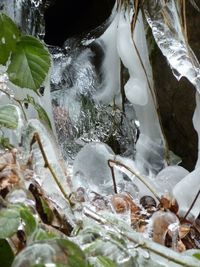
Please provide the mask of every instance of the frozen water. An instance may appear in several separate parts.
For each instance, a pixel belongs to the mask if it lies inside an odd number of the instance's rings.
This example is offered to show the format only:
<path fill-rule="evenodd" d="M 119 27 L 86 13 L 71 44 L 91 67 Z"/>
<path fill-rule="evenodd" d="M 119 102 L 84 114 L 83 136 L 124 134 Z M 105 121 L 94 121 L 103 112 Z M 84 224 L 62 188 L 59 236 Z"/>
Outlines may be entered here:
<path fill-rule="evenodd" d="M 200 166 L 200 122 L 199 124 L 200 118 L 200 96 L 198 92 L 196 92 L 196 106 L 195 111 L 193 117 L 193 124 L 196 131 L 198 135 L 198 158 L 196 164 L 196 168 L 199 168 Z"/>
<path fill-rule="evenodd" d="M 64 163 L 57 145 L 54 137 L 51 132 L 46 129 L 38 120 L 32 118 L 29 122 L 24 132 L 23 139 L 23 144 L 24 150 L 23 158 L 26 163 L 30 155 L 30 145 L 34 133 L 38 133 L 45 153 L 48 159 L 48 163 L 49 163 L 59 182 L 62 188 L 66 195 L 71 192 L 70 184 L 71 184 L 70 170 L 68 168 L 67 164 Z M 65 214 L 72 226 L 74 222 L 74 217 L 71 211 L 68 201 L 61 191 L 58 185 L 53 178 L 53 176 L 48 167 L 46 167 L 38 142 L 35 142 L 32 146 L 31 152 L 32 154 L 32 162 L 34 174 L 33 180 L 37 181 L 44 191 L 47 197 L 54 203 L 60 214 Z"/>
<path fill-rule="evenodd" d="M 124 89 L 125 91 L 126 96 L 129 101 L 134 104 L 145 106 L 147 104 L 148 100 L 147 90 L 146 87 L 147 87 L 146 83 L 141 80 L 131 77 L 126 84 Z"/>
<path fill-rule="evenodd" d="M 62 266 L 66 265 L 66 262 L 76 262 L 76 256 L 83 267 L 88 266 L 84 255 L 80 248 L 70 241 L 66 239 L 55 239 L 53 240 L 48 240 L 48 243 L 44 241 L 40 241 L 29 246 L 24 249 L 15 257 L 12 267 L 20 267 L 27 266 L 25 267 L 40 266 L 52 267 L 55 266 Z"/>
<path fill-rule="evenodd" d="M 185 176 L 189 174 L 189 173 L 187 170 L 180 166 L 167 166 L 156 175 L 154 183 L 155 183 L 155 187 L 160 194 L 169 193 L 167 194 L 172 194 L 172 191 L 175 185 L 182 180 Z"/>
<path fill-rule="evenodd" d="M 54 116 L 58 138 L 65 159 L 71 162 L 74 158 L 82 146 L 92 141 L 103 142 L 112 146 L 113 150 L 117 153 L 133 156 L 135 143 L 136 129 L 134 122 L 135 114 L 133 107 L 129 104 L 124 103 L 124 111 L 120 109 L 121 105 L 117 106 L 112 91 L 106 91 L 107 96 L 105 97 L 106 101 L 99 98 L 104 91 L 105 84 L 110 83 L 110 76 L 107 77 L 109 61 L 104 62 L 104 55 L 103 48 L 107 45 L 104 36 L 91 43 L 86 47 L 77 42 L 78 39 L 71 38 L 65 42 L 65 51 L 60 48 L 50 48 L 53 58 L 54 63 L 51 78 L 51 82 L 53 106 Z M 111 103 L 107 101 L 109 98 L 114 101 Z M 110 42 L 112 41 L 105 35 Z M 117 72 L 115 76 L 119 76 Z"/>
<path fill-rule="evenodd" d="M 104 78 L 104 80 L 97 93 L 94 98 L 98 103 L 107 104 L 113 104 L 113 102 L 120 107 L 121 107 L 121 103 L 120 82 L 120 60 L 118 56 L 116 44 L 117 33 L 118 21 L 118 16 L 117 13 L 112 22 L 105 32 L 103 34 L 97 41 L 104 49 L 104 51 L 106 55 L 103 62 L 102 67 L 102 71 Z"/>
<path fill-rule="evenodd" d="M 111 148 L 106 145 L 102 143 L 91 143 L 84 146 L 75 158 L 73 168 L 73 181 L 72 181 L 74 189 L 81 187 L 87 188 L 89 191 L 93 191 L 102 194 L 108 194 L 114 192 L 111 171 L 107 161 L 110 159 L 114 159 L 114 154 Z M 114 170 L 115 174 L 117 184 L 122 178 L 118 171 Z"/>
<path fill-rule="evenodd" d="M 178 183 L 174 186 L 173 193 L 174 198 L 177 200 L 179 208 L 179 215 L 184 217 L 193 203 L 196 197 L 196 199 L 195 203 L 188 216 L 188 219 L 195 219 L 199 215 L 200 209 L 200 197 L 199 193 L 200 187 L 200 168 L 196 168 L 196 169 L 187 175 Z"/>
<path fill-rule="evenodd" d="M 29 35 L 33 35 L 38 37 L 43 38 L 44 34 L 44 16 L 42 11 L 45 7 L 45 2 L 40 0 L 8 0 L 10 1 L 5 0 L 1 0 L 1 4 L 2 2 L 4 7 L 3 11 L 15 21 L 22 31 L 24 33 Z"/>
<path fill-rule="evenodd" d="M 179 79 L 184 76 L 194 85 L 200 93 L 200 67 L 199 63 L 188 44 L 183 33 L 181 25 L 180 16 L 180 7 L 178 2 L 173 0 L 165 1 L 165 4 L 163 5 L 162 1 L 150 1 L 145 1 L 145 12 L 147 20 L 151 28 L 155 39 L 162 52 L 167 59 L 171 66 L 171 68 L 175 70 L 177 79 Z M 166 24 L 166 17 L 168 22 Z"/>
<path fill-rule="evenodd" d="M 159 124 L 159 120 L 156 111 L 156 101 L 152 89 L 153 87 L 152 72 L 149 60 L 142 15 L 139 13 L 133 37 L 131 31 L 131 12 L 122 10 L 119 16 L 117 43 L 118 53 L 123 63 L 128 69 L 130 77 L 125 86 L 125 90 L 126 96 L 131 103 L 134 104 L 134 108 L 136 112 L 136 116 L 140 123 L 140 135 L 136 147 L 136 160 L 139 170 L 147 175 L 151 172 L 155 173 L 164 167 L 164 151 L 163 138 Z M 155 162 L 152 166 L 152 161 Z M 148 161 L 152 158 L 151 162 Z"/>

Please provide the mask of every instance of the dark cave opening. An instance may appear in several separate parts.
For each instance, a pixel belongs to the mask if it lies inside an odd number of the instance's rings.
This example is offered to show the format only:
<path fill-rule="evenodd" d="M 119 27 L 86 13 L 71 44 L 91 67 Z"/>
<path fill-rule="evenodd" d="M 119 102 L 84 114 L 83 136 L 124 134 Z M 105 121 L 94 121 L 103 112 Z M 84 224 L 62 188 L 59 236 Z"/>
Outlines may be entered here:
<path fill-rule="evenodd" d="M 52 45 L 62 46 L 66 39 L 68 38 L 94 29 L 103 23 L 110 15 L 115 2 L 115 0 L 54 0 L 45 13 L 45 36 L 44 40 L 47 44 Z"/>

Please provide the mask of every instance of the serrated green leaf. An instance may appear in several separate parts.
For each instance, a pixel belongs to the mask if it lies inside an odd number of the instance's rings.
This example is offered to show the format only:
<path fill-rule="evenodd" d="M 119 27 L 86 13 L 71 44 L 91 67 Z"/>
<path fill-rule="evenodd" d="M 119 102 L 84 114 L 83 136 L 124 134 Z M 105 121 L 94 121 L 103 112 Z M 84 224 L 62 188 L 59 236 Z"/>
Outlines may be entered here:
<path fill-rule="evenodd" d="M 25 232 L 27 236 L 31 235 L 35 230 L 37 226 L 36 220 L 35 220 L 34 216 L 33 216 L 28 208 L 25 207 L 21 209 L 20 212 L 21 219 L 24 221 L 25 225 Z"/>
<path fill-rule="evenodd" d="M 13 21 L 7 16 L 4 13 L 0 12 L 0 64 L 1 64 L 5 65 L 10 55 L 10 53 L 14 51 L 15 49 L 17 40 L 19 39 L 20 33 L 17 27 Z"/>
<path fill-rule="evenodd" d="M 0 126 L 12 129 L 16 129 L 18 125 L 18 116 L 17 107 L 13 105 L 8 105 L 10 104 L 6 105 L 0 106 Z"/>
<path fill-rule="evenodd" d="M 100 266 L 105 267 L 117 267 L 117 266 L 113 261 L 106 257 L 102 256 L 98 256 L 97 258 L 98 262 L 100 265 Z"/>
<path fill-rule="evenodd" d="M 20 215 L 18 210 L 16 209 L 7 208 L 0 211 L 0 238 L 6 238 L 10 237 L 17 232 L 17 230 L 20 224 Z"/>
<path fill-rule="evenodd" d="M 50 55 L 41 42 L 34 37 L 30 36 L 23 36 L 17 44 L 15 50 L 12 54 L 11 58 L 11 62 L 8 68 L 8 72 L 9 78 L 14 84 L 19 86 L 19 87 L 32 89 L 37 92 L 37 91 L 44 81 L 49 70 L 50 66 Z"/>
<path fill-rule="evenodd" d="M 0 260 L 1 266 L 5 267 L 9 267 L 11 266 L 14 259 L 14 254 L 7 240 L 5 239 L 0 239 Z"/>
<path fill-rule="evenodd" d="M 43 122 L 47 124 L 50 129 L 52 129 L 51 123 L 49 118 L 46 112 L 42 106 L 40 104 L 36 103 L 33 97 L 30 97 L 29 94 L 25 100 L 24 98 L 24 102 L 26 102 L 32 105 L 33 105 L 33 106 L 37 112 L 38 114 L 39 119 Z"/>

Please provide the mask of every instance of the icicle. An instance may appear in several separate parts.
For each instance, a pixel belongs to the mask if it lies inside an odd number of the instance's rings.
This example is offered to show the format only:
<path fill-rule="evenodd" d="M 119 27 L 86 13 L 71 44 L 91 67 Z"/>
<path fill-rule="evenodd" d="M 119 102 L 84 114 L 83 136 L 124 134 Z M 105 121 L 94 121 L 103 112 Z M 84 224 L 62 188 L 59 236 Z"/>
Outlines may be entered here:
<path fill-rule="evenodd" d="M 197 168 L 186 176 L 180 182 L 176 184 L 173 190 L 173 194 L 175 199 L 177 200 L 179 208 L 179 215 L 183 217 L 186 215 L 190 208 L 191 208 L 191 210 L 187 216 L 191 219 L 196 219 L 200 212 L 200 198 L 199 194 L 200 190 L 200 168 Z"/>
<path fill-rule="evenodd" d="M 164 152 L 163 141 L 164 139 L 161 132 L 158 116 L 156 110 L 157 106 L 155 97 L 152 89 L 153 87 L 152 72 L 149 60 L 142 15 L 140 11 L 139 14 L 134 32 L 134 36 L 132 36 L 131 29 L 131 22 L 132 12 L 121 9 L 119 16 L 117 43 L 118 53 L 125 67 L 127 67 L 129 72 L 130 78 L 124 88 L 127 99 L 133 104 L 136 112 L 136 115 L 140 123 L 140 135 L 136 145 L 136 163 L 139 170 L 146 174 L 150 174 L 151 172 L 156 173 L 164 167 Z M 151 164 L 153 160 L 153 164 Z"/>
<path fill-rule="evenodd" d="M 119 81 L 120 73 L 120 61 L 117 52 L 116 41 L 117 35 L 116 37 L 118 22 L 118 14 L 116 13 L 115 17 L 110 25 L 104 33 L 98 40 L 99 44 L 103 46 L 106 54 L 106 56 L 104 60 L 102 68 L 103 68 L 103 74 L 105 77 L 104 82 L 100 89 L 100 92 L 97 93 L 94 98 L 97 102 L 99 102 L 103 104 L 113 104 L 113 102 L 118 105 L 121 106 L 120 86 L 120 79 Z"/>
<path fill-rule="evenodd" d="M 194 54 L 188 44 L 184 36 L 183 31 L 181 25 L 180 16 L 180 12 L 178 4 L 175 0 L 163 1 L 153 1 L 149 0 L 144 3 L 146 17 L 149 24 L 152 29 L 153 34 L 156 41 L 163 54 L 167 59 L 171 66 L 172 70 L 174 70 L 174 74 L 178 80 L 184 76 L 195 86 L 200 94 L 200 68 L 199 63 L 196 58 Z"/>

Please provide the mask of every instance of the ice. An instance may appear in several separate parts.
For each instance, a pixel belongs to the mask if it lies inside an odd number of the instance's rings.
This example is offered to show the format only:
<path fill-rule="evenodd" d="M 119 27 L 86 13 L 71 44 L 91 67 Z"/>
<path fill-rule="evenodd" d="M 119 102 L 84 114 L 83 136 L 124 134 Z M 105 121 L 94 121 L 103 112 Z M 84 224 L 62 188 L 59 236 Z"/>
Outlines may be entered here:
<path fill-rule="evenodd" d="M 134 34 L 132 37 L 131 28 L 131 12 L 128 10 L 122 10 L 119 16 L 117 43 L 118 53 L 123 63 L 128 69 L 130 77 L 125 86 L 125 92 L 128 99 L 134 106 L 137 118 L 140 123 L 140 135 L 136 147 L 136 160 L 139 170 L 146 174 L 152 173 L 157 173 L 164 165 L 164 139 L 160 128 L 158 116 L 156 109 L 157 104 L 152 89 L 153 87 L 152 72 L 149 60 L 142 15 L 139 13 Z M 151 157 L 156 160 L 154 166 L 149 161 Z"/>
<path fill-rule="evenodd" d="M 148 96 L 146 91 L 147 91 L 146 87 L 147 87 L 146 83 L 136 78 L 131 77 L 126 84 L 124 89 L 125 91 L 126 96 L 129 101 L 134 104 L 139 105 L 145 106 L 147 104 L 148 100 Z"/>
<path fill-rule="evenodd" d="M 164 56 L 166 57 L 171 66 L 171 68 L 175 70 L 177 79 L 179 79 L 184 76 L 194 85 L 200 93 L 200 68 L 199 63 L 194 54 L 189 46 L 185 37 L 183 33 L 180 18 L 180 8 L 179 3 L 173 0 L 165 1 L 165 5 L 160 1 L 145 1 L 145 12 L 147 20 L 152 30 L 155 39 Z M 166 24 L 166 17 L 168 22 Z"/>
<path fill-rule="evenodd" d="M 25 189 L 17 188 L 9 192 L 6 196 L 6 201 L 10 202 L 8 203 L 17 204 L 22 203 L 31 207 L 35 207 L 35 200 L 30 191 L 29 191 Z"/>
<path fill-rule="evenodd" d="M 192 207 L 192 208 L 188 216 L 188 219 L 195 219 L 199 215 L 200 209 L 200 198 L 199 194 L 200 186 L 199 188 L 200 180 L 200 175 L 199 177 L 200 172 L 200 168 L 196 168 L 196 169 L 187 175 L 178 183 L 174 186 L 173 193 L 174 198 L 177 200 L 179 208 L 179 215 L 183 217 L 184 217 L 190 208 Z M 195 202 L 195 203 L 192 202 L 196 201 Z"/>
<path fill-rule="evenodd" d="M 87 263 L 84 254 L 78 246 L 70 241 L 66 239 L 56 239 L 54 240 L 48 240 L 48 243 L 44 241 L 39 241 L 35 243 L 28 246 L 19 253 L 18 253 L 13 262 L 12 267 L 20 267 L 27 266 L 25 267 L 40 266 L 52 267 L 55 266 L 66 266 L 66 262 L 76 262 L 77 258 L 81 264 L 81 266 L 86 267 Z"/>
<path fill-rule="evenodd" d="M 166 235 L 168 231 L 169 230 L 173 228 L 173 226 L 177 226 L 179 225 L 179 221 L 177 216 L 173 213 L 169 211 L 165 211 L 159 210 L 152 215 L 151 220 L 152 225 L 153 241 L 154 241 L 160 244 L 165 245 L 165 241 Z M 177 229 L 177 227 L 174 228 Z"/>
<path fill-rule="evenodd" d="M 3 10 L 7 15 L 11 17 L 14 22 L 19 26 L 23 33 L 30 35 L 32 35 L 43 38 L 44 34 L 44 20 L 43 11 L 42 11 L 45 7 L 45 3 L 40 0 L 8 0 L 10 1 L 4 0 L 0 0 L 3 4 L 4 8 Z"/>
<path fill-rule="evenodd" d="M 200 122 L 199 124 L 200 118 L 200 96 L 198 92 L 196 92 L 196 106 L 195 111 L 193 115 L 193 124 L 196 131 L 198 135 L 198 158 L 196 164 L 196 168 L 199 168 L 200 166 Z"/>
<path fill-rule="evenodd" d="M 169 193 L 167 194 L 172 194 L 172 191 L 175 185 L 182 180 L 185 176 L 189 174 L 189 172 L 184 168 L 180 166 L 167 166 L 156 175 L 154 183 L 155 183 L 155 187 L 160 194 Z"/>
<path fill-rule="evenodd" d="M 110 159 L 114 159 L 114 153 L 111 148 L 106 145 L 102 143 L 96 143 L 91 143 L 84 146 L 80 151 L 76 157 L 74 161 L 73 170 L 73 185 L 74 189 L 81 187 L 87 188 L 88 190 L 96 192 L 100 194 L 108 194 L 114 192 L 111 171 L 107 161 Z M 118 183 L 122 178 L 118 171 L 114 171 L 115 173 L 115 178 Z"/>
<path fill-rule="evenodd" d="M 26 163 L 30 156 L 30 144 L 32 140 L 34 133 L 38 134 L 44 152 L 48 160 L 50 167 L 46 166 L 40 147 L 39 142 L 35 141 L 31 148 L 32 158 L 32 165 L 34 173 L 33 181 L 35 180 L 42 188 L 49 199 L 54 203 L 60 214 L 64 214 L 67 216 L 67 220 L 73 225 L 74 221 L 74 217 L 71 210 L 67 196 L 71 191 L 70 185 L 71 183 L 70 171 L 68 168 L 67 163 L 64 163 L 56 142 L 55 138 L 49 130 L 44 127 L 45 126 L 38 121 L 39 120 L 33 119 L 28 121 L 29 122 L 24 132 L 23 137 L 23 152 L 24 150 L 23 159 Z M 57 182 L 55 181 L 54 176 L 56 176 Z M 54 171 L 50 171 L 50 168 Z"/>
<path fill-rule="evenodd" d="M 116 44 L 117 33 L 118 21 L 118 15 L 116 14 L 112 22 L 105 32 L 103 34 L 97 41 L 104 49 L 106 55 L 103 62 L 102 68 L 102 72 L 104 76 L 104 81 L 94 98 L 98 103 L 107 104 L 113 104 L 113 102 L 117 105 L 121 107 L 120 83 L 120 60 L 118 56 Z"/>
<path fill-rule="evenodd" d="M 136 136 L 136 128 L 134 123 L 135 115 L 134 109 L 130 103 L 125 103 L 123 112 L 121 109 L 121 101 L 119 106 L 113 97 L 113 89 L 120 89 L 114 85 L 111 91 L 107 90 L 105 100 L 99 98 L 104 91 L 105 84 L 110 83 L 109 69 L 108 62 L 104 62 L 105 57 L 103 49 L 107 46 L 107 41 L 114 45 L 114 39 L 113 41 L 106 35 L 96 40 L 86 47 L 80 44 L 79 39 L 71 38 L 65 42 L 65 52 L 59 48 L 51 48 L 54 63 L 51 78 L 51 83 L 54 118 L 59 142 L 65 159 L 71 163 L 82 146 L 90 142 L 104 142 L 111 146 L 116 153 L 133 156 Z M 115 76 L 119 78 L 117 72 Z M 108 51 L 111 53 L 112 49 Z"/>

